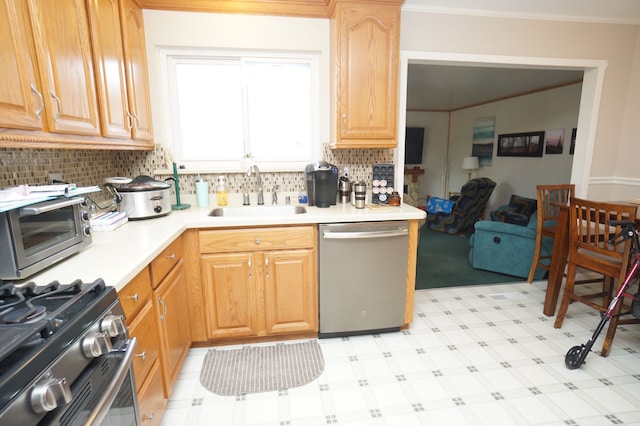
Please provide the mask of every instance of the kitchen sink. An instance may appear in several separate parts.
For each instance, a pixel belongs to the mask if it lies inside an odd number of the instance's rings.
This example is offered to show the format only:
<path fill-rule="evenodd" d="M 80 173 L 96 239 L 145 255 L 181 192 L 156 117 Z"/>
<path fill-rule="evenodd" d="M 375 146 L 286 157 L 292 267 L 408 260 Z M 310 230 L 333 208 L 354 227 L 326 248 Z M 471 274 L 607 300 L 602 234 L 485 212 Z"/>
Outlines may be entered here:
<path fill-rule="evenodd" d="M 251 206 L 229 207 L 219 207 L 212 210 L 209 214 L 209 216 L 220 217 L 239 217 L 272 216 L 284 216 L 302 214 L 307 212 L 306 208 L 302 206 L 285 205 L 281 206 L 273 205 L 267 205 L 263 206 Z"/>

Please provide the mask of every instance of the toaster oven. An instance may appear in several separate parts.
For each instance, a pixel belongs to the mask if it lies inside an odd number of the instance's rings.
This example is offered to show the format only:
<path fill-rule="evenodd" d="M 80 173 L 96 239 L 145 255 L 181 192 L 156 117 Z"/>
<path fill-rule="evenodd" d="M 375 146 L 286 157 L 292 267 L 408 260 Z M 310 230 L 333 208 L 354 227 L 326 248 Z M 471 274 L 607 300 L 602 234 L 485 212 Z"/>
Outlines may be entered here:
<path fill-rule="evenodd" d="M 84 197 L 71 197 L 44 201 L 17 208 L 0 213 L 0 246 L 3 254 L 0 258 L 0 279 L 24 279 L 78 252 L 90 244 L 92 240 L 91 235 L 89 208 Z"/>

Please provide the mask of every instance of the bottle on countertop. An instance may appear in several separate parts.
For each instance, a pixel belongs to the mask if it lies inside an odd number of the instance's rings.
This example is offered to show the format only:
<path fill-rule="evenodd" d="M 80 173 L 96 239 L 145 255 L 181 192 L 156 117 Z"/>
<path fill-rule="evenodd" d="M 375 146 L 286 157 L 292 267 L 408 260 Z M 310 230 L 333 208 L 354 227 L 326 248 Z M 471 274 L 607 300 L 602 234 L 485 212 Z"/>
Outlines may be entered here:
<path fill-rule="evenodd" d="M 228 192 L 226 188 L 225 187 L 225 177 L 221 175 L 221 176 L 218 177 L 218 181 L 216 189 L 217 197 L 217 202 L 218 206 L 227 206 L 228 202 Z"/>
<path fill-rule="evenodd" d="M 305 206 L 308 202 L 308 196 L 303 186 L 300 192 L 299 191 L 298 199 L 298 203 L 301 204 L 305 204 Z"/>
<path fill-rule="evenodd" d="M 209 190 L 208 183 L 199 175 L 197 175 L 195 182 L 197 201 L 198 207 L 208 207 L 209 201 Z"/>

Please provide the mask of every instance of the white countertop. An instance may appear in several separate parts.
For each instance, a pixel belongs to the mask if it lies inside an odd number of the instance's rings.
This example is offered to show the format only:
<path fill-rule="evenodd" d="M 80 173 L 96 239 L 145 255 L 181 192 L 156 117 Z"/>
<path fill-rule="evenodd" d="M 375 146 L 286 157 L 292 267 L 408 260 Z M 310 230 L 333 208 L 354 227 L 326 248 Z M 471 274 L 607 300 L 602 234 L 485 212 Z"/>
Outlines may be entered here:
<path fill-rule="evenodd" d="M 172 211 L 169 215 L 150 219 L 131 221 L 112 231 L 93 233 L 93 242 L 82 251 L 23 281 L 32 281 L 41 286 L 55 280 L 65 285 L 78 278 L 87 283 L 102 277 L 106 284 L 120 290 L 173 241 L 187 229 L 299 224 L 424 219 L 427 215 L 423 211 L 408 205 L 398 207 L 357 209 L 349 204 L 339 204 L 328 208 L 306 207 L 307 213 L 283 216 L 243 217 L 209 217 L 209 213 L 215 206 L 204 208 L 196 207 L 194 202 L 189 209 Z"/>

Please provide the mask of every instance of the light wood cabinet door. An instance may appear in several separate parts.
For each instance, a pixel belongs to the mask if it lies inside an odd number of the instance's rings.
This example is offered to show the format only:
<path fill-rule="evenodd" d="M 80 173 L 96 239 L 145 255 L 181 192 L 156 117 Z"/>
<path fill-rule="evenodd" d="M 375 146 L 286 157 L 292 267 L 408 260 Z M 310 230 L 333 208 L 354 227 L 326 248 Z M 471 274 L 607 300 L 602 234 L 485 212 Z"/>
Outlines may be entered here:
<path fill-rule="evenodd" d="M 183 264 L 182 258 L 154 292 L 154 305 L 161 348 L 160 352 L 161 368 L 163 379 L 165 397 L 169 397 L 181 365 L 191 345 L 187 295 Z"/>
<path fill-rule="evenodd" d="M 22 0 L 1 0 L 0 5 L 0 21 L 4 24 L 0 25 L 0 61 L 2 69 L 2 78 L 0 78 L 0 127 L 33 130 L 43 130 L 42 114 L 44 107 L 44 103 L 41 86 L 36 74 L 36 60 L 32 42 L 32 34 L 27 3 Z"/>
<path fill-rule="evenodd" d="M 138 392 L 157 359 L 159 355 L 159 348 L 158 335 L 156 326 L 155 313 L 152 302 L 148 301 L 138 316 L 132 322 L 129 326 L 129 336 L 137 338 L 137 344 L 133 361 L 133 368 Z"/>
<path fill-rule="evenodd" d="M 102 136 L 129 139 L 131 136 L 131 129 L 133 125 L 133 117 L 128 110 L 128 97 L 126 83 L 122 33 L 120 21 L 120 10 L 118 0 L 88 0 L 87 3 L 90 26 L 92 47 L 95 69 L 97 94 L 98 95 L 101 128 Z"/>
<path fill-rule="evenodd" d="M 264 269 L 265 328 L 267 334 L 279 334 L 297 332 L 318 331 L 318 304 L 316 272 L 314 250 L 310 249 L 264 252 Z"/>
<path fill-rule="evenodd" d="M 366 4 L 337 1 L 331 21 L 333 82 L 332 89 L 334 114 L 332 128 L 332 148 L 386 147 L 395 147 L 397 143 L 398 88 L 400 5 L 377 4 L 367 6 Z"/>
<path fill-rule="evenodd" d="M 215 339 L 230 337 L 245 337 L 258 335 L 258 317 L 256 303 L 256 280 L 260 279 L 254 267 L 256 262 L 252 253 L 202 254 L 201 261 L 204 290 L 204 300 L 206 316 L 208 338 Z"/>
<path fill-rule="evenodd" d="M 46 111 L 47 127 L 48 132 L 86 135 L 99 135 L 100 131 L 93 65 L 85 0 L 28 0 L 31 12 L 34 37 L 42 88 L 42 93 Z"/>
<path fill-rule="evenodd" d="M 147 378 L 140 388 L 138 396 L 139 402 L 140 419 L 143 426 L 152 426 L 159 425 L 166 407 L 168 401 L 164 394 L 162 384 L 162 377 L 159 365 L 159 362 L 155 362 Z"/>
<path fill-rule="evenodd" d="M 129 103 L 129 110 L 133 116 L 132 139 L 152 142 L 153 136 L 151 114 L 151 107 L 147 74 L 147 63 L 143 17 L 142 10 L 135 0 L 120 0 L 126 67 L 127 87 Z"/>
<path fill-rule="evenodd" d="M 152 292 L 151 283 L 149 272 L 149 268 L 146 267 L 141 271 L 123 288 L 118 293 L 118 295 L 124 311 L 127 325 L 129 325 L 135 320 L 137 316 L 151 299 Z"/>

